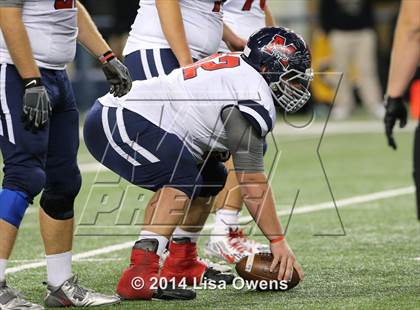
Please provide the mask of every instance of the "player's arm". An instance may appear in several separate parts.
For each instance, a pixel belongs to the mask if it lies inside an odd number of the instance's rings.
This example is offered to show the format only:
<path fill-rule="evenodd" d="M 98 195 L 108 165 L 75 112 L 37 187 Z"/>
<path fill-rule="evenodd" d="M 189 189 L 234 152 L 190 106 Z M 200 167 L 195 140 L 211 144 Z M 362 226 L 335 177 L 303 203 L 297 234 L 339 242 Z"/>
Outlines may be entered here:
<path fill-rule="evenodd" d="M 103 55 L 110 50 L 110 48 L 98 30 L 86 8 L 79 2 L 77 2 L 78 16 L 78 41 L 90 52 L 97 57 L 99 57 Z"/>
<path fill-rule="evenodd" d="M 269 7 L 267 3 L 266 2 L 264 9 L 265 17 L 265 21 L 266 27 L 276 26 L 276 24 L 273 16 Z"/>
<path fill-rule="evenodd" d="M 103 38 L 86 9 L 80 2 L 77 2 L 78 16 L 78 41 L 88 50 L 100 60 L 102 64 L 102 68 L 107 79 L 110 84 L 110 92 L 116 96 L 120 97 L 128 93 L 132 85 L 132 80 L 128 70 L 115 56 L 109 46 Z"/>
<path fill-rule="evenodd" d="M 16 68 L 24 82 L 25 92 L 22 105 L 22 119 L 25 124 L 25 129 L 30 129 L 34 132 L 41 128 L 47 123 L 51 112 L 51 108 L 46 90 L 42 83 L 40 70 L 35 62 L 29 38 L 22 17 L 22 11 L 24 0 L 6 0 L 0 2 L 0 27 L 10 55 Z"/>
<path fill-rule="evenodd" d="M 224 23 L 223 28 L 223 35 L 222 39 L 226 44 L 229 48 L 230 50 L 235 51 L 241 51 L 245 48 L 246 44 L 246 40 L 241 38 L 234 33 L 229 26 Z"/>
<path fill-rule="evenodd" d="M 415 73 L 420 60 L 420 20 L 419 16 L 420 8 L 420 1 L 403 0 L 395 34 L 392 52 L 390 70 L 387 90 L 387 94 L 392 97 L 402 97 L 409 85 L 409 84 Z"/>
<path fill-rule="evenodd" d="M 27 32 L 22 19 L 22 12 L 23 0 L 19 1 L 4 1 L 0 2 L 0 26 L 10 54 L 15 65 L 20 75 L 23 79 L 36 77 L 40 79 L 41 75 L 39 69 L 37 66 L 33 56 L 32 50 Z"/>
<path fill-rule="evenodd" d="M 274 198 L 264 172 L 263 153 L 264 140 L 258 132 L 251 126 L 249 122 L 236 107 L 228 107 L 223 110 L 222 117 L 228 137 L 229 148 L 232 154 L 234 165 L 244 202 L 251 215 L 261 230 L 270 242 L 271 248 L 274 258 L 271 268 L 272 271 L 276 265 L 280 263 L 279 276 L 279 280 L 290 280 L 293 273 L 293 266 L 298 271 L 301 279 L 303 279 L 303 273 L 292 251 L 284 238 L 282 227 L 276 213 Z"/>
<path fill-rule="evenodd" d="M 389 145 L 396 150 L 396 144 L 393 137 L 393 127 L 398 119 L 400 122 L 400 127 L 404 127 L 407 120 L 407 112 L 402 97 L 407 89 L 411 80 L 416 72 L 420 59 L 420 19 L 418 15 L 420 11 L 420 1 L 403 0 L 402 2 L 394 39 L 387 90 L 385 123 L 386 133 Z"/>
<path fill-rule="evenodd" d="M 183 19 L 180 7 L 178 0 L 166 1 L 168 0 L 156 0 L 156 6 L 158 13 L 163 33 L 178 61 L 181 67 L 189 65 L 194 62 L 193 61 L 190 49 L 188 43 L 184 26 Z"/>

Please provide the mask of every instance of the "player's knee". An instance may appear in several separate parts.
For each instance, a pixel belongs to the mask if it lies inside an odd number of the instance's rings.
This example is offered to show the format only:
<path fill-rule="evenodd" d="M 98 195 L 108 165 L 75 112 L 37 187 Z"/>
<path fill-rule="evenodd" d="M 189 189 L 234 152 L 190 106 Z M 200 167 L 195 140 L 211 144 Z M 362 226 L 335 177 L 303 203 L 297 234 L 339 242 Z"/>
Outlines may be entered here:
<path fill-rule="evenodd" d="M 19 228 L 25 213 L 29 205 L 28 199 L 28 195 L 22 192 L 11 190 L 4 187 L 0 192 L 0 219 L 18 228 Z"/>
<path fill-rule="evenodd" d="M 201 197 L 207 197 L 216 196 L 224 188 L 226 181 L 228 173 L 224 165 L 220 162 L 208 162 L 202 172 L 202 186 L 200 192 L 198 196 Z"/>
<path fill-rule="evenodd" d="M 6 171 L 3 182 L 3 187 L 17 191 L 24 192 L 28 197 L 28 201 L 31 202 L 43 189 L 45 184 L 46 178 L 45 171 L 40 167 L 31 167 L 33 168 L 25 167 L 21 168 L 15 167 L 6 167 L 5 170 Z"/>
<path fill-rule="evenodd" d="M 66 220 L 70 219 L 74 217 L 74 203 L 77 196 L 80 190 L 82 181 L 81 177 L 80 172 L 76 167 L 74 173 L 64 174 L 62 175 L 67 175 L 65 181 L 59 182 L 53 182 L 54 186 L 49 186 L 43 193 L 40 202 L 41 207 L 47 215 L 56 220 Z"/>
<path fill-rule="evenodd" d="M 45 171 L 41 168 L 35 168 L 30 170 L 25 177 L 26 179 L 27 177 L 27 191 L 31 199 L 31 200 L 39 194 L 43 189 L 45 185 L 46 177 Z"/>

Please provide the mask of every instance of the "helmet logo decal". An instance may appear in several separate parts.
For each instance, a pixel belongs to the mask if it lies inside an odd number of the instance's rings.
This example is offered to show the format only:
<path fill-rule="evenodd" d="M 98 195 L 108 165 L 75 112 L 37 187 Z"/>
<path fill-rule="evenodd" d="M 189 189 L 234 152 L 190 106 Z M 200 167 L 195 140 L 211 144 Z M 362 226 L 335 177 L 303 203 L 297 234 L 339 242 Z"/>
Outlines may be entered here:
<path fill-rule="evenodd" d="M 288 69 L 289 65 L 289 57 L 294 54 L 297 50 L 297 49 L 294 44 L 292 44 L 286 45 L 286 40 L 285 38 L 281 36 L 276 34 L 271 41 L 267 45 L 263 47 L 262 51 L 277 58 L 282 65 L 285 70 Z"/>

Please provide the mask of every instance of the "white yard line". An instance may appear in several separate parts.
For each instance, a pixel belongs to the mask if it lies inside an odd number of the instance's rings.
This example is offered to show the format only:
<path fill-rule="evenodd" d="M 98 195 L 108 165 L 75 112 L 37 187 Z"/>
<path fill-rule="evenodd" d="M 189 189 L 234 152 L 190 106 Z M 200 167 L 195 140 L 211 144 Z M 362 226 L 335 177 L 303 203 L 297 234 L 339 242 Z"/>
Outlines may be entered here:
<path fill-rule="evenodd" d="M 420 261 L 420 257 L 416 257 L 416 258 L 413 259 L 419 261 Z"/>
<path fill-rule="evenodd" d="M 97 249 L 73 255 L 73 262 L 82 261 L 97 256 L 114 252 L 132 247 L 133 243 L 132 241 L 124 243 L 117 244 Z M 6 269 L 6 274 L 15 273 L 25 270 L 29 269 L 33 269 L 42 267 L 46 265 L 45 260 L 41 260 L 43 261 L 39 261 L 32 263 L 24 264 L 19 266 Z"/>
<path fill-rule="evenodd" d="M 408 187 L 400 188 L 371 193 L 370 194 L 355 196 L 349 198 L 338 200 L 337 199 L 336 204 L 339 208 L 369 202 L 385 199 L 406 195 L 414 193 L 414 186 L 410 186 Z M 75 262 L 84 260 L 95 257 L 100 255 L 112 253 L 118 251 L 127 249 L 133 247 L 133 241 L 129 241 L 122 243 L 108 246 L 101 248 L 80 253 L 73 256 L 73 261 Z M 304 206 L 294 210 L 293 214 L 304 214 L 333 208 L 335 206 L 331 201 L 319 204 Z M 9 268 L 6 270 L 6 274 L 16 273 L 25 270 L 38 268 L 46 265 L 44 260 L 36 262 L 25 264 L 15 267 Z M 278 215 L 289 215 L 291 211 L 290 209 L 277 212 Z M 245 217 L 241 217 L 241 222 L 246 222 L 251 220 L 250 215 Z M 208 224 L 204 229 L 208 230 L 213 228 L 214 224 Z"/>
<path fill-rule="evenodd" d="M 344 199 L 339 200 L 335 201 L 338 208 L 369 202 L 401 196 L 410 194 L 414 193 L 415 189 L 413 185 L 408 187 L 401 188 L 390 190 L 382 191 L 364 195 L 356 196 Z M 334 208 L 334 204 L 332 201 L 313 205 L 305 206 L 294 209 L 293 214 L 302 214 L 314 212 Z M 284 215 L 290 215 L 291 209 L 276 212 L 279 216 Z M 250 216 L 245 217 L 241 217 L 241 221 L 246 222 L 252 219 Z"/>

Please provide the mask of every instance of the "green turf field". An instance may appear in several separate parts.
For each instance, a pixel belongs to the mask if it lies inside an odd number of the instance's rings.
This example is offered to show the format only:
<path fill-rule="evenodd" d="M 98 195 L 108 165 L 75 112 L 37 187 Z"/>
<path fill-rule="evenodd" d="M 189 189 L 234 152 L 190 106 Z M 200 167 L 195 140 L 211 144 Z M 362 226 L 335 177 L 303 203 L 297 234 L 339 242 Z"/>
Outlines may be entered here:
<path fill-rule="evenodd" d="M 415 218 L 414 193 L 397 193 L 387 198 L 391 190 L 402 188 L 409 192 L 412 184 L 411 173 L 411 153 L 412 133 L 408 131 L 397 134 L 398 153 L 387 147 L 383 133 L 351 127 L 366 123 L 349 123 L 347 132 L 329 132 L 328 127 L 320 151 L 333 193 L 336 198 L 345 233 L 342 228 L 336 210 L 331 206 L 319 205 L 332 200 L 316 151 L 321 131 L 315 129 L 308 132 L 290 130 L 284 135 L 279 128 L 274 136 L 278 149 L 278 153 L 271 137 L 269 152 L 265 159 L 280 212 L 292 207 L 298 189 L 299 193 L 295 209 L 305 208 L 306 212 L 298 212 L 290 218 L 287 237 L 305 271 L 305 281 L 293 290 L 286 292 L 266 293 L 229 289 L 221 291 L 199 290 L 195 301 L 185 302 L 125 302 L 114 309 L 178 309 L 194 307 L 200 309 L 420 309 L 420 224 Z M 76 260 L 74 270 L 86 286 L 105 292 L 112 293 L 122 271 L 128 264 L 130 250 L 127 246 L 121 246 L 122 250 L 110 251 L 110 246 L 134 240 L 138 230 L 135 224 L 141 222 L 141 210 L 150 194 L 145 191 L 130 187 L 110 173 L 103 171 L 97 173 L 91 164 L 94 162 L 82 144 L 79 160 L 84 172 L 83 188 L 77 200 L 78 223 L 74 249 Z M 31 300 L 41 303 L 44 294 L 45 266 L 34 268 L 43 258 L 43 250 L 38 229 L 36 209 L 30 208 L 22 226 L 9 268 L 18 267 L 8 274 L 9 284 L 23 291 Z M 290 215 L 282 215 L 282 223 L 287 224 Z M 111 212 L 117 203 L 122 201 L 122 208 Z M 384 192 L 376 197 L 369 194 L 377 192 Z M 104 252 L 87 252 L 104 248 Z M 205 235 L 201 239 L 200 246 L 206 241 Z"/>

